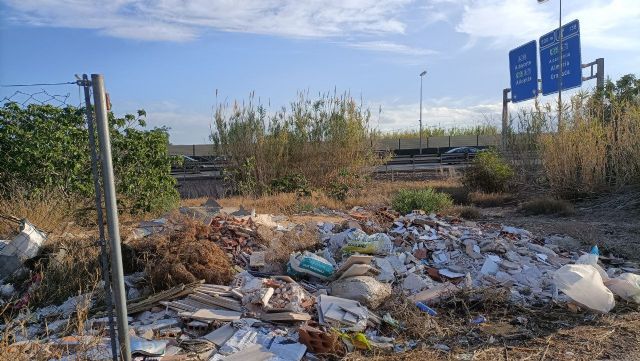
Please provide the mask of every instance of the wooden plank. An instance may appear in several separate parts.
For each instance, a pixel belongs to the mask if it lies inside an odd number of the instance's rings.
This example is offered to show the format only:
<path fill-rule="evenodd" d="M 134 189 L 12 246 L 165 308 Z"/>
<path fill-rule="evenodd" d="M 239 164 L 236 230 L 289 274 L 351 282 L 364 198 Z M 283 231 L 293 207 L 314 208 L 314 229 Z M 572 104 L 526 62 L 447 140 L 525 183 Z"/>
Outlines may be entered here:
<path fill-rule="evenodd" d="M 234 299 L 223 297 L 217 296 L 213 296 L 200 293 L 193 293 L 191 297 L 203 303 L 217 306 L 236 311 L 242 311 L 242 304 Z"/>

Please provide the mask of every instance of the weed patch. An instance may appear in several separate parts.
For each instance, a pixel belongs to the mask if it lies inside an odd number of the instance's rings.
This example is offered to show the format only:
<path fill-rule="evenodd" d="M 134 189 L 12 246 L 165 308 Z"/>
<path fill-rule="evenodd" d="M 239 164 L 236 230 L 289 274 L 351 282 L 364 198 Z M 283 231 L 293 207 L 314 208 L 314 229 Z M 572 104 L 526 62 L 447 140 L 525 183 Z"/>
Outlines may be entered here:
<path fill-rule="evenodd" d="M 431 188 L 425 188 L 427 189 L 411 190 L 401 189 L 395 196 L 392 201 L 392 205 L 395 210 L 404 214 L 411 212 L 413 210 L 422 210 L 429 213 L 442 210 L 453 205 L 453 202 L 451 198 L 448 194 L 438 192 Z"/>
<path fill-rule="evenodd" d="M 465 219 L 472 220 L 478 219 L 482 217 L 482 211 L 478 208 L 474 206 L 456 206 L 452 208 L 451 209 L 451 213 L 455 214 Z"/>
<path fill-rule="evenodd" d="M 445 186 L 437 186 L 433 188 L 437 191 L 448 194 L 456 205 L 464 205 L 469 203 L 469 191 L 466 187 L 458 185 L 447 185 Z"/>
<path fill-rule="evenodd" d="M 569 216 L 574 214 L 575 210 L 572 204 L 566 201 L 546 197 L 541 198 L 537 198 L 524 203 L 520 207 L 520 211 L 527 215 L 550 215 Z"/>
<path fill-rule="evenodd" d="M 462 181 L 464 185 L 473 190 L 477 190 L 489 193 L 496 192 L 503 192 L 508 189 L 510 181 L 514 178 L 514 172 L 510 165 L 495 151 L 480 152 L 474 159 L 471 165 L 465 172 Z"/>
<path fill-rule="evenodd" d="M 372 144 L 374 133 L 369 130 L 370 112 L 362 107 L 347 94 L 324 95 L 317 99 L 309 99 L 307 94 L 300 93 L 298 97 L 288 108 L 276 111 L 270 115 L 266 108 L 252 99 L 248 103 L 223 104 L 215 111 L 215 129 L 211 137 L 219 152 L 230 157 L 230 167 L 229 171 L 231 183 L 241 195 L 262 195 L 275 180 L 278 186 L 283 185 L 281 180 L 291 174 L 299 174 L 315 188 L 325 188 L 334 180 L 336 170 L 345 170 L 351 174 L 364 174 L 367 170 L 383 161 L 373 150 Z M 337 189 L 336 195 L 347 193 L 341 189 Z"/>
<path fill-rule="evenodd" d="M 493 193 L 473 192 L 469 194 L 469 199 L 470 203 L 479 207 L 485 208 L 492 207 L 497 207 L 506 205 L 515 201 L 515 197 L 511 194 L 505 193 Z"/>

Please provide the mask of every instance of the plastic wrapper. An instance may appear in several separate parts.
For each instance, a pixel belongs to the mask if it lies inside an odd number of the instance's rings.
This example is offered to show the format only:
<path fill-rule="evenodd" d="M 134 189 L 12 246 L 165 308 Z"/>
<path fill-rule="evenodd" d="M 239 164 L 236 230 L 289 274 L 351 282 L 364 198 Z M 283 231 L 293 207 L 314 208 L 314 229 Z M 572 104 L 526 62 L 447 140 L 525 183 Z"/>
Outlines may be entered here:
<path fill-rule="evenodd" d="M 557 270 L 554 274 L 553 279 L 557 288 L 577 303 L 592 310 L 605 313 L 609 312 L 615 305 L 614 296 L 612 292 L 606 287 L 598 270 L 591 265 L 583 264 L 576 264 L 574 265 L 566 265 Z"/>
<path fill-rule="evenodd" d="M 321 279 L 328 279 L 334 274 L 335 270 L 333 266 L 330 262 L 323 258 L 307 251 L 300 253 L 295 253 L 290 256 L 290 260 L 287 266 L 287 270 L 290 275 L 308 274 Z"/>
<path fill-rule="evenodd" d="M 380 254 L 389 254 L 393 249 L 393 243 L 389 236 L 383 233 L 377 233 L 364 237 L 355 237 L 348 240 L 346 245 L 341 248 L 344 253 Z"/>
<path fill-rule="evenodd" d="M 617 277 L 604 282 L 607 287 L 615 294 L 628 301 L 640 303 L 640 275 L 635 274 L 631 273 L 624 273 Z"/>

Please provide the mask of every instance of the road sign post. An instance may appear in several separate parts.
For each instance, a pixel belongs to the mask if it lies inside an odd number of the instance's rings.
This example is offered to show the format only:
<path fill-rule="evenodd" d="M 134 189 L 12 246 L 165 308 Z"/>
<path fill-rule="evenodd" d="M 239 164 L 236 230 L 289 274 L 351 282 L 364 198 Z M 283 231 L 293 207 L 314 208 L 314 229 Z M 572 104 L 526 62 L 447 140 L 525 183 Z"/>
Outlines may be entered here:
<path fill-rule="evenodd" d="M 559 91 L 561 86 L 563 90 L 574 88 L 582 85 L 582 72 L 579 21 L 575 20 L 562 27 L 562 67 L 560 60 L 560 33 L 557 29 L 542 36 L 539 41 L 540 47 L 540 62 L 542 86 L 542 91 L 543 95 L 548 95 Z M 560 69 L 562 69 L 562 78 L 559 83 Z"/>
<path fill-rule="evenodd" d="M 538 75 L 537 64 L 537 49 L 535 40 L 534 40 L 510 51 L 509 54 L 510 78 L 511 92 L 511 99 L 514 103 L 531 99 L 537 96 L 538 90 L 537 80 Z"/>

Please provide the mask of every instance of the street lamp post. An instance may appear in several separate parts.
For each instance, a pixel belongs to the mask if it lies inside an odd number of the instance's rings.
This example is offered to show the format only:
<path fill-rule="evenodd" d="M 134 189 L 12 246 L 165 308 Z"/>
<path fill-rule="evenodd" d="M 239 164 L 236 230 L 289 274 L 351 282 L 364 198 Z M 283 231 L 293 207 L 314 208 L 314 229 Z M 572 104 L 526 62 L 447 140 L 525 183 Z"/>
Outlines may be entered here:
<path fill-rule="evenodd" d="M 558 130 L 562 129 L 562 89 L 563 67 L 563 44 L 562 21 L 562 0 L 559 0 L 559 20 L 558 18 L 559 25 L 558 29 L 559 33 L 559 65 L 558 88 Z M 549 0 L 537 0 L 539 4 L 547 2 Z"/>
<path fill-rule="evenodd" d="M 427 73 L 426 69 L 419 74 L 420 78 L 420 117 L 419 122 L 420 126 L 419 133 L 419 154 L 422 154 L 423 142 L 423 133 L 422 112 L 422 96 L 423 82 L 423 78 Z"/>

